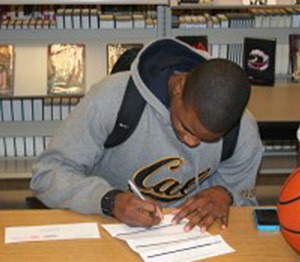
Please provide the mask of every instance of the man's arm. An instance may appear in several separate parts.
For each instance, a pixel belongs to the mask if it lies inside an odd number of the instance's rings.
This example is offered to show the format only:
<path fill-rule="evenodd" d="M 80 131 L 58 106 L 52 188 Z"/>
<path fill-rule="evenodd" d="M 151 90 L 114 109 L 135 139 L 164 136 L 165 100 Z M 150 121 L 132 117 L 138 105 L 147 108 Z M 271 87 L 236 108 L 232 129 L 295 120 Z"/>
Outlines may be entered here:
<path fill-rule="evenodd" d="M 113 188 L 107 181 L 99 176 L 89 176 L 94 166 L 103 155 L 104 150 L 103 145 L 107 135 L 107 128 L 105 123 L 109 123 L 105 117 L 101 106 L 102 101 L 98 101 L 99 105 L 97 104 L 95 90 L 91 90 L 76 107 L 69 117 L 61 124 L 56 136 L 53 137 L 48 147 L 38 158 L 36 163 L 33 167 L 33 173 L 31 183 L 31 188 L 40 200 L 41 200 L 48 206 L 54 208 L 64 208 L 74 210 L 83 213 L 95 214 L 101 213 L 100 202 L 101 198 L 109 191 Z"/>
<path fill-rule="evenodd" d="M 197 225 L 205 229 L 209 227 L 216 219 L 220 219 L 223 227 L 227 227 L 229 208 L 232 195 L 233 204 L 241 206 L 244 205 L 253 205 L 257 204 L 254 191 L 257 173 L 261 160 L 263 149 L 261 141 L 259 137 L 257 126 L 254 119 L 247 112 L 243 120 L 236 148 L 232 157 L 225 161 L 221 162 L 217 171 L 213 176 L 212 183 L 212 187 L 202 191 L 190 198 L 174 212 L 174 223 L 177 223 L 185 217 L 190 216 L 190 221 L 185 228 L 187 231 Z"/>
<path fill-rule="evenodd" d="M 52 140 L 48 148 L 39 156 L 37 161 L 33 168 L 33 173 L 31 183 L 31 188 L 38 198 L 48 206 L 52 208 L 59 208 L 70 209 L 81 213 L 92 214 L 108 214 L 114 216 L 121 221 L 128 224 L 133 225 L 151 226 L 158 223 L 161 218 L 157 215 L 156 210 L 161 210 L 154 202 L 148 201 L 142 201 L 130 192 L 128 192 L 126 184 L 119 188 L 115 188 L 100 174 L 93 176 L 90 175 L 96 164 L 100 161 L 104 154 L 104 143 L 108 135 L 112 130 L 121 101 L 123 94 L 119 94 L 117 101 L 113 100 L 102 94 L 99 96 L 98 92 L 106 92 L 105 87 L 117 84 L 106 79 L 102 84 L 100 91 L 93 90 L 85 96 L 85 97 L 72 113 L 61 125 L 57 134 Z M 123 84 L 127 82 L 123 75 L 114 77 L 115 81 L 121 80 Z M 120 83 L 117 90 L 113 90 L 114 93 L 122 91 Z"/>

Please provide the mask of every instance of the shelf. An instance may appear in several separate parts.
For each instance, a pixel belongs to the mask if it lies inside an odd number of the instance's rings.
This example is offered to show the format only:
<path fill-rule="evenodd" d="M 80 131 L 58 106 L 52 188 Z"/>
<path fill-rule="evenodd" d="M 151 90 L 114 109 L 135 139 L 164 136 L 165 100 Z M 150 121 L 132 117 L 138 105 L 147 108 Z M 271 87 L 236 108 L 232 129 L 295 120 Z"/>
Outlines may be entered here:
<path fill-rule="evenodd" d="M 86 81 L 85 86 L 87 91 L 94 84 L 104 78 L 107 74 L 107 44 L 114 43 L 140 43 L 145 44 L 157 38 L 158 31 L 155 29 L 144 30 L 135 29 L 121 30 L 117 29 L 113 30 L 99 30 L 95 29 L 67 30 L 60 29 L 54 30 L 19 30 L 10 30 L 0 31 L 0 38 L 5 40 L 6 43 L 10 43 L 15 45 L 15 61 L 14 94 L 17 96 L 43 96 L 47 94 L 47 48 L 50 43 L 81 43 L 86 45 Z"/>
<path fill-rule="evenodd" d="M 263 156 L 261 166 L 259 172 L 260 175 L 283 174 L 289 174 L 293 172 L 293 171 L 297 166 L 297 157 L 295 156 L 286 156 L 280 155 L 282 156 Z"/>
<path fill-rule="evenodd" d="M 53 4 L 57 5 L 64 4 L 78 5 L 87 4 L 112 5 L 167 5 L 171 4 L 172 8 L 186 8 L 190 9 L 195 8 L 200 9 L 198 8 L 204 9 L 212 8 L 214 9 L 227 7 L 234 8 L 249 7 L 242 4 L 242 0 L 216 0 L 211 4 L 181 4 L 177 5 L 178 1 L 162 0 L 113 0 L 115 1 L 109 0 L 79 0 L 75 1 L 69 0 L 58 0 L 53 3 L 53 1 L 47 0 L 31 0 L 27 1 L 23 0 L 0 0 L 0 5 L 46 5 Z M 277 0 L 277 5 L 270 5 L 267 7 L 274 7 L 289 6 L 294 5 L 294 0 Z M 264 7 L 263 5 L 258 7 Z"/>
<path fill-rule="evenodd" d="M 0 162 L 0 180 L 5 179 L 14 179 L 27 178 L 31 178 L 32 166 L 36 158 L 23 158 L 20 157 L 16 158 L 9 158 L 1 159 Z"/>
<path fill-rule="evenodd" d="M 288 40 L 289 35 L 299 33 L 299 28 L 256 28 L 211 28 L 179 29 L 170 29 L 170 37 L 175 37 L 179 35 L 207 35 L 209 43 L 222 44 L 234 44 L 243 43 L 245 37 L 264 38 L 277 38 L 277 44 L 286 44 Z"/>
<path fill-rule="evenodd" d="M 1 122 L 0 129 L 1 138 L 2 137 L 12 137 L 43 136 L 53 136 L 53 135 L 58 128 L 61 122 L 61 121 L 57 120 L 54 120 L 50 121 L 9 121 Z"/>
<path fill-rule="evenodd" d="M 277 4 L 275 5 L 265 5 L 267 6 L 261 5 L 256 6 L 248 5 L 243 5 L 243 1 L 241 0 L 214 0 L 213 3 L 195 4 L 178 4 L 178 0 L 176 1 L 171 1 L 171 8 L 174 9 L 224 9 L 228 8 L 233 9 L 237 9 L 253 7 L 258 8 L 256 7 L 263 8 L 277 8 L 294 6 L 295 5 L 293 0 L 277 0 Z"/>
<path fill-rule="evenodd" d="M 27 40 L 31 41 L 36 40 L 43 40 L 48 42 L 71 41 L 79 41 L 83 42 L 89 40 L 114 41 L 125 39 L 153 39 L 157 37 L 159 33 L 157 28 L 152 29 L 34 29 L 0 29 L 0 37 L 7 42 L 13 42 L 23 40 Z M 299 33 L 299 28 L 211 28 L 209 29 L 205 28 L 201 29 L 197 29 L 171 29 L 169 35 L 166 36 L 172 37 L 188 35 L 207 35 L 210 43 L 220 44 L 243 43 L 245 37 L 266 38 L 276 38 L 278 44 L 286 44 L 289 35 Z"/>
<path fill-rule="evenodd" d="M 58 0 L 54 2 L 49 0 L 31 0 L 27 1 L 23 0 L 9 0 L 11 1 L 4 0 L 0 0 L 0 5 L 47 5 L 52 4 L 50 5 L 56 4 L 54 5 L 67 4 L 75 5 L 80 4 L 80 5 L 85 4 L 89 4 L 110 5 L 166 5 L 170 2 L 167 0 L 116 0 L 112 1 L 112 0 L 81 0 L 76 1 L 68 0 Z"/>
<path fill-rule="evenodd" d="M 264 153 L 264 157 L 283 157 L 281 156 L 286 157 L 295 157 L 297 156 L 297 152 L 295 151 L 286 151 L 280 150 L 282 151 L 265 151 Z"/>
<path fill-rule="evenodd" d="M 53 42 L 68 41 L 75 41 L 84 42 L 88 40 L 111 41 L 117 41 L 121 39 L 152 39 L 157 37 L 158 32 L 158 28 L 148 29 L 0 29 L 0 38 L 5 40 L 7 42 L 11 42 L 29 40 L 29 41 L 40 40 L 46 41 L 49 43 Z"/>
<path fill-rule="evenodd" d="M 190 9 L 188 10 L 212 9 L 240 9 L 259 8 L 263 8 L 267 9 L 274 8 L 279 8 L 292 7 L 296 5 L 292 3 L 288 4 L 272 5 L 264 5 L 257 6 L 247 5 L 235 5 L 228 3 L 223 3 L 221 4 L 201 4 L 197 5 L 191 4 L 187 4 L 175 6 L 171 6 L 171 9 L 174 10 L 183 10 Z"/>

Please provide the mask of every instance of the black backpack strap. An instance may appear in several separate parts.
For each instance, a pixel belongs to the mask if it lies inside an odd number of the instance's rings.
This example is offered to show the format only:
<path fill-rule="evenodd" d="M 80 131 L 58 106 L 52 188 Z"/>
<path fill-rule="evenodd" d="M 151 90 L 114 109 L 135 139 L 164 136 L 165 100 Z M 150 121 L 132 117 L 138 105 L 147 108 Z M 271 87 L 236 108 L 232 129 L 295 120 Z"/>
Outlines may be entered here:
<path fill-rule="evenodd" d="M 146 102 L 137 89 L 131 76 L 128 81 L 124 96 L 122 102 L 121 106 L 118 113 L 116 122 L 114 127 L 104 144 L 104 148 L 111 148 L 119 145 L 128 139 L 134 131 L 139 122 L 141 116 L 143 112 Z"/>
<path fill-rule="evenodd" d="M 233 155 L 237 143 L 240 127 L 240 120 L 223 138 L 222 150 L 221 157 L 221 161 L 223 161 L 229 158 Z"/>
<path fill-rule="evenodd" d="M 133 62 L 141 49 L 142 48 L 132 48 L 127 50 L 121 55 L 113 66 L 111 70 L 110 74 L 113 74 L 119 72 L 125 71 L 129 71 Z"/>

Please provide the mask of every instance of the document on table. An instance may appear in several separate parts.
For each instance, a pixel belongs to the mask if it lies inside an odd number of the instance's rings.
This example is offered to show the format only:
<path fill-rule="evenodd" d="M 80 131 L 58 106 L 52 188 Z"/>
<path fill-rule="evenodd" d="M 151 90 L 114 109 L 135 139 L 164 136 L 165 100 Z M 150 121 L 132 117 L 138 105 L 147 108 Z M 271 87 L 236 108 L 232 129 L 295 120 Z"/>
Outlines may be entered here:
<path fill-rule="evenodd" d="M 35 226 L 13 227 L 9 227 L 5 228 L 5 243 L 14 243 L 32 241 L 62 240 L 70 239 L 91 238 L 100 238 L 100 235 L 97 223 L 75 223 L 70 224 L 59 224 L 53 225 Z"/>
<path fill-rule="evenodd" d="M 213 236 L 206 232 L 200 232 L 199 228 L 195 228 L 189 232 L 184 232 L 183 229 L 187 221 L 188 220 L 183 220 L 179 225 L 172 225 L 172 215 L 165 215 L 164 220 L 158 225 L 148 229 L 136 227 L 136 228 L 127 226 L 123 224 L 102 224 L 102 227 L 112 236 L 126 241 L 130 248 L 141 256 L 144 261 L 149 261 L 153 262 L 160 261 L 193 261 L 198 259 L 202 259 L 214 256 L 230 253 L 235 251 L 226 243 L 220 235 Z"/>

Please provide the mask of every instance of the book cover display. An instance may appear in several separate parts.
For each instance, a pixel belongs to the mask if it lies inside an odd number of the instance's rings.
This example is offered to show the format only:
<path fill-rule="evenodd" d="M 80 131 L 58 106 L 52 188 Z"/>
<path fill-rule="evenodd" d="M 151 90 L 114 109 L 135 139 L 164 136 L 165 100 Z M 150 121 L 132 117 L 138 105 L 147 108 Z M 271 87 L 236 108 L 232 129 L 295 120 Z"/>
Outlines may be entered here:
<path fill-rule="evenodd" d="M 143 46 L 143 44 L 125 44 L 117 43 L 115 44 L 108 44 L 107 47 L 107 74 L 110 74 L 113 67 L 116 62 L 121 55 L 126 51 L 133 48 L 137 48 L 141 49 Z"/>
<path fill-rule="evenodd" d="M 248 75 L 249 79 L 252 84 L 261 85 L 273 85 L 275 78 L 275 63 L 276 43 L 276 39 L 267 39 L 249 38 L 245 38 L 244 41 L 243 67 Z"/>
<path fill-rule="evenodd" d="M 176 39 L 180 40 L 188 44 L 196 49 L 206 51 L 208 51 L 208 40 L 206 35 L 201 35 L 203 36 L 177 36 Z"/>
<path fill-rule="evenodd" d="M 294 81 L 300 82 L 300 35 L 290 35 L 289 38 L 290 57 L 290 61 L 292 77 Z"/>
<path fill-rule="evenodd" d="M 85 90 L 85 44 L 52 44 L 48 46 L 48 59 L 47 78 L 48 94 L 84 94 Z"/>
<path fill-rule="evenodd" d="M 7 44 L 9 45 L 0 45 L 0 96 L 5 96 L 14 94 L 13 93 L 13 88 L 14 68 L 14 47 L 15 46 Z"/>

